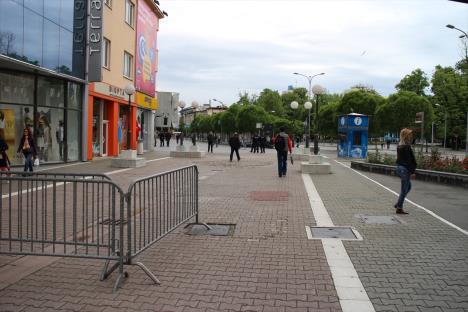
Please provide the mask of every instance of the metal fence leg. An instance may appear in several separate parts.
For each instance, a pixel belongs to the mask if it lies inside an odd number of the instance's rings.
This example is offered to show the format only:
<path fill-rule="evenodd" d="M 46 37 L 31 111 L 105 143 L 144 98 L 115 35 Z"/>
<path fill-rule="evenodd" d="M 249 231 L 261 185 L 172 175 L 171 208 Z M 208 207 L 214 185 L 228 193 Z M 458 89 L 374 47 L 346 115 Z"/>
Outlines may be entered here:
<path fill-rule="evenodd" d="M 134 265 L 136 265 L 142 269 L 148 276 L 149 277 L 153 280 L 155 284 L 160 285 L 161 283 L 157 277 L 142 263 L 140 262 L 135 262 Z"/>
<path fill-rule="evenodd" d="M 105 280 L 108 276 L 109 275 L 108 273 L 108 269 L 110 261 L 111 260 L 106 260 L 102 271 L 100 277 L 100 281 L 101 281 Z"/>

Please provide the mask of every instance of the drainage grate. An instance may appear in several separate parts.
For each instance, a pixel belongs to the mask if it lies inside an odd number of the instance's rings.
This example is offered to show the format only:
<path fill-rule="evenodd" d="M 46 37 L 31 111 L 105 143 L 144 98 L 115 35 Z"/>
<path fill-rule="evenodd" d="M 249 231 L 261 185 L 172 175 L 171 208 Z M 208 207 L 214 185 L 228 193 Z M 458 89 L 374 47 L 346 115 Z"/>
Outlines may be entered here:
<path fill-rule="evenodd" d="M 287 201 L 289 196 L 289 192 L 281 191 L 254 191 L 249 193 L 251 199 L 257 201 Z"/>
<path fill-rule="evenodd" d="M 333 239 L 350 240 L 362 240 L 362 238 L 358 232 L 354 228 L 350 227 L 316 227 L 318 226 L 310 227 L 306 226 L 307 235 L 309 239 L 325 239 L 329 238 Z"/>
<path fill-rule="evenodd" d="M 122 221 L 122 224 L 127 224 L 127 221 L 125 220 L 118 219 L 114 221 L 112 221 L 112 220 L 108 218 L 109 219 L 105 219 L 99 222 L 99 224 L 106 225 L 120 225 Z"/>
<path fill-rule="evenodd" d="M 364 215 L 358 214 L 354 216 L 359 219 L 362 223 L 369 224 L 381 224 L 388 225 L 401 224 L 402 222 L 394 216 L 384 216 Z"/>
<path fill-rule="evenodd" d="M 235 226 L 235 224 L 208 224 L 210 228 L 209 230 L 206 226 L 199 224 L 194 224 L 186 228 L 185 234 L 190 235 L 198 235 L 221 236 L 232 236 Z"/>

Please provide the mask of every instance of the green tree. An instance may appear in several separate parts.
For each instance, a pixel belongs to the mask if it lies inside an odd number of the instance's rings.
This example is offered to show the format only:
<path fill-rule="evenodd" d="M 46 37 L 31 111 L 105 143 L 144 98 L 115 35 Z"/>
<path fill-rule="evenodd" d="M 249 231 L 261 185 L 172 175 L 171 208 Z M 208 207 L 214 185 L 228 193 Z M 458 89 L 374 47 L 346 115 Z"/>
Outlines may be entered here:
<path fill-rule="evenodd" d="M 418 135 L 418 130 L 421 126 L 415 123 L 416 112 L 424 112 L 425 137 L 430 136 L 431 125 L 433 118 L 433 109 L 431 104 L 427 97 L 418 95 L 416 93 L 407 91 L 402 91 L 395 94 L 390 95 L 388 99 L 388 104 L 378 108 L 377 110 L 378 118 L 387 120 L 381 122 L 385 127 L 385 129 L 393 133 L 399 134 L 399 133 L 402 128 L 409 127 L 416 129 L 416 136 L 420 136 L 420 130 Z"/>
<path fill-rule="evenodd" d="M 239 131 L 244 133 L 248 132 L 249 133 L 253 133 L 257 131 L 256 127 L 256 123 L 265 123 L 266 113 L 263 107 L 258 106 L 254 105 L 250 105 L 246 106 L 243 106 L 240 110 L 237 116 L 237 123 Z"/>
<path fill-rule="evenodd" d="M 320 125 L 319 133 L 324 136 L 335 138 L 337 135 L 337 109 L 339 102 L 332 102 L 321 106 L 319 110 L 319 127 Z"/>
<path fill-rule="evenodd" d="M 446 67 L 436 66 L 431 82 L 432 84 L 432 91 L 434 95 L 432 99 L 434 104 L 440 104 L 436 106 L 437 114 L 436 123 L 438 129 L 443 129 L 445 124 L 445 113 L 447 116 L 447 138 L 450 143 L 451 141 L 458 142 L 457 138 L 465 138 L 466 130 L 466 113 L 468 109 L 468 74 L 464 73 L 463 68 L 458 69 L 450 67 Z M 444 134 L 443 131 L 437 131 L 436 137 L 442 138 Z M 458 144 L 454 144 L 453 148 L 459 148 Z"/>
<path fill-rule="evenodd" d="M 425 95 L 425 89 L 429 86 L 429 82 L 425 72 L 418 68 L 412 71 L 411 74 L 405 76 L 395 87 L 399 91 L 411 91 L 419 95 Z"/>
<path fill-rule="evenodd" d="M 381 96 L 372 92 L 355 89 L 347 93 L 346 93 L 338 104 L 336 108 L 336 116 L 341 115 L 352 113 L 357 113 L 371 116 L 370 117 L 369 126 L 369 132 L 370 136 L 374 136 L 378 135 L 379 131 L 378 119 L 374 117 L 376 111 L 379 106 L 385 104 L 385 99 Z"/>
<path fill-rule="evenodd" d="M 219 114 L 220 116 L 221 126 L 224 134 L 225 133 L 230 134 L 237 131 L 237 115 L 230 109 L 226 111 Z"/>
<path fill-rule="evenodd" d="M 264 89 L 260 94 L 255 104 L 263 108 L 266 112 L 270 112 L 274 111 L 276 115 L 280 115 L 279 116 L 283 115 L 284 111 L 283 104 L 281 98 L 281 97 L 278 92 L 279 91 L 275 91 L 268 89 Z"/>

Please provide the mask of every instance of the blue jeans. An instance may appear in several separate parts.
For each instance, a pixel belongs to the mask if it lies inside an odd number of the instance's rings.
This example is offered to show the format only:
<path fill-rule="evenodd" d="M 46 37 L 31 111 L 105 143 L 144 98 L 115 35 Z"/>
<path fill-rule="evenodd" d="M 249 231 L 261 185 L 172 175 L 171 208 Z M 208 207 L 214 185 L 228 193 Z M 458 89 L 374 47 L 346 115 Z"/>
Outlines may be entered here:
<path fill-rule="evenodd" d="M 33 157 L 32 153 L 26 153 L 25 155 L 24 153 L 25 161 L 24 165 L 24 169 L 25 173 L 29 169 L 30 172 L 33 172 Z"/>
<path fill-rule="evenodd" d="M 287 162 L 288 152 L 286 151 L 277 151 L 278 167 L 278 174 L 280 177 L 287 174 Z"/>
<path fill-rule="evenodd" d="M 403 203 L 407 195 L 410 191 L 411 189 L 411 185 L 410 178 L 411 174 L 409 172 L 405 167 L 401 166 L 398 165 L 396 169 L 396 174 L 400 177 L 401 181 L 401 189 L 397 204 L 396 203 L 397 208 L 403 208 Z"/>

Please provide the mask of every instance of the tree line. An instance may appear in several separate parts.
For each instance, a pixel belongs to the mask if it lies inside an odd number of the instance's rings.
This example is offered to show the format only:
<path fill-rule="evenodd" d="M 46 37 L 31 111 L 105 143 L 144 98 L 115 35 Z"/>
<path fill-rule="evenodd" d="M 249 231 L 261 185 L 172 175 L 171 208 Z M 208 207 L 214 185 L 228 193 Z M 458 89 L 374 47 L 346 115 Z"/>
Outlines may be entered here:
<path fill-rule="evenodd" d="M 435 127 L 435 138 L 440 142 L 444 137 L 444 128 L 446 123 L 447 145 L 459 149 L 465 140 L 468 105 L 468 58 L 464 58 L 454 66 L 444 67 L 437 65 L 430 77 L 419 68 L 407 75 L 395 86 L 396 92 L 386 97 L 381 95 L 370 86 L 356 85 L 341 94 L 325 94 L 310 100 L 313 104 L 311 112 L 311 136 L 318 122 L 320 138 L 337 139 L 337 121 L 339 116 L 351 113 L 370 115 L 369 137 L 377 138 L 389 133 L 397 135 L 402 127 L 412 127 L 419 138 L 421 134 L 421 126 L 415 124 L 416 112 L 424 112 L 424 137 L 430 140 L 433 122 Z M 283 125 L 289 133 L 295 135 L 303 135 L 308 112 L 303 105 L 308 99 L 306 88 L 296 88 L 282 94 L 275 90 L 265 89 L 258 96 L 245 93 L 239 94 L 239 100 L 223 112 L 212 116 L 198 115 L 190 126 L 190 131 L 206 133 L 210 131 L 229 134 L 234 132 L 253 133 L 257 131 L 255 124 L 259 123 L 272 125 L 275 133 Z M 289 106 L 292 101 L 296 101 L 300 104 L 298 109 L 294 110 Z M 317 100 L 319 107 L 317 120 L 316 113 Z"/>

